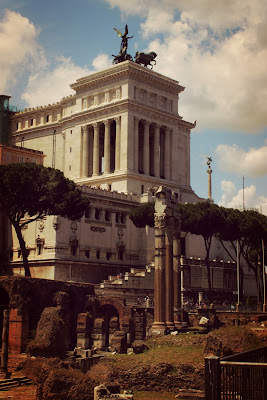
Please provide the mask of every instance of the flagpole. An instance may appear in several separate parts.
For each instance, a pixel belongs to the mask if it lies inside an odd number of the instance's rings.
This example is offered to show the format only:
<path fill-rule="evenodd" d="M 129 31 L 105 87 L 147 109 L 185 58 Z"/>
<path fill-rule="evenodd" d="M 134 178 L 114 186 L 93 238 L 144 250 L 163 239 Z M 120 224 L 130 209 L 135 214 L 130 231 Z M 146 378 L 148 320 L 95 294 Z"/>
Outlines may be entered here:
<path fill-rule="evenodd" d="M 237 298 L 236 311 L 239 311 L 240 303 L 240 273 L 239 256 L 239 240 L 237 240 L 237 246 L 236 250 L 237 256 Z"/>

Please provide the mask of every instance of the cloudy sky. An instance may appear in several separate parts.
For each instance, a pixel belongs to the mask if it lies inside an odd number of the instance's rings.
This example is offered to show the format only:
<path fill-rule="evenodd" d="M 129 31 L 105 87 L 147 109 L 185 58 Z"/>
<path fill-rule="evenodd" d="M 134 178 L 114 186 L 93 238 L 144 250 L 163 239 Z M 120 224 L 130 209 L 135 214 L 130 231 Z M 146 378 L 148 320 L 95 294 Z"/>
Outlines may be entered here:
<path fill-rule="evenodd" d="M 260 207 L 267 202 L 267 102 L 267 1 L 261 0 L 151 0 L 0 0 L 0 93 L 12 95 L 11 104 L 21 108 L 46 104 L 59 100 L 72 92 L 69 85 L 79 78 L 112 65 L 112 55 L 119 52 L 120 41 L 112 27 L 122 30 L 127 22 L 130 35 L 135 35 L 129 42 L 128 52 L 133 55 L 138 51 L 155 51 L 158 55 L 155 70 L 179 81 L 187 89 L 180 95 L 179 114 L 192 123 L 197 119 L 197 127 L 193 130 L 191 138 L 191 186 L 200 197 L 207 197 L 206 155 L 212 156 L 212 194 L 216 203 L 231 207 L 242 206 L 244 176 L 245 207 Z"/>

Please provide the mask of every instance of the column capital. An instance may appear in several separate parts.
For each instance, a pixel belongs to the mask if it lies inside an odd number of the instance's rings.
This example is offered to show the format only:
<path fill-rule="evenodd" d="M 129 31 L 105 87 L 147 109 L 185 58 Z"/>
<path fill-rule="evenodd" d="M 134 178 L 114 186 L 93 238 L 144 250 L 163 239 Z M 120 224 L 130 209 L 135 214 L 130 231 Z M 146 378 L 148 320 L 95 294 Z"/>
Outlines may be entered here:
<path fill-rule="evenodd" d="M 94 123 L 92 123 L 92 126 L 94 129 L 99 128 L 100 123 L 98 122 Z"/>
<path fill-rule="evenodd" d="M 83 127 L 82 125 L 82 131 L 84 132 L 88 132 L 89 128 L 89 126 L 88 125 L 84 125 Z"/>
<path fill-rule="evenodd" d="M 155 227 L 156 229 L 160 229 L 161 230 L 166 228 L 166 215 L 165 213 L 161 214 L 155 213 L 154 216 Z"/>
<path fill-rule="evenodd" d="M 152 122 L 146 119 L 141 119 L 141 120 L 144 125 L 145 126 L 149 126 L 151 123 Z"/>
<path fill-rule="evenodd" d="M 103 123 L 105 126 L 109 126 L 111 124 L 111 120 L 107 120 L 109 119 L 105 120 L 104 119 Z"/>
<path fill-rule="evenodd" d="M 163 125 L 158 124 L 160 123 L 153 122 L 152 124 L 155 129 L 161 129 L 159 128 Z"/>
<path fill-rule="evenodd" d="M 116 123 L 116 124 L 120 124 L 121 117 L 119 116 L 117 117 L 114 118 L 114 119 Z"/>

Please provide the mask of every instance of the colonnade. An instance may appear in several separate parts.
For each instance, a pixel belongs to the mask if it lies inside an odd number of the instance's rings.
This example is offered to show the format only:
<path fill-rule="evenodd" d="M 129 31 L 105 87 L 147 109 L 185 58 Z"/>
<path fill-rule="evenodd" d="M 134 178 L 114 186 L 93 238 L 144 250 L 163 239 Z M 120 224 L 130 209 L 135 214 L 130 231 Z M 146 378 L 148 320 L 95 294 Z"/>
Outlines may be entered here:
<path fill-rule="evenodd" d="M 171 201 L 171 191 L 163 186 L 156 192 L 155 215 L 155 269 L 154 292 L 154 321 L 151 330 L 153 334 L 165 334 L 166 329 L 173 330 L 178 322 L 179 323 L 181 304 L 180 259 L 180 243 L 181 223 L 178 212 L 175 209 L 175 203 Z"/>
<path fill-rule="evenodd" d="M 91 125 L 82 126 L 82 177 L 97 176 L 103 173 L 106 174 L 120 170 L 120 117 L 112 120 L 105 120 L 101 123 L 95 123 Z M 104 157 L 104 167 L 102 171 L 102 157 Z M 111 154 L 116 155 L 111 158 Z M 102 144 L 102 135 L 103 137 L 103 147 Z"/>
<path fill-rule="evenodd" d="M 133 125 L 129 124 L 127 126 L 128 132 L 121 132 L 121 117 L 117 117 L 113 119 L 108 119 L 101 122 L 91 124 L 82 127 L 82 150 L 81 177 L 95 176 L 112 173 L 121 169 L 121 156 L 126 153 L 121 151 L 123 145 L 129 146 L 131 142 L 133 148 L 127 149 L 127 169 L 139 173 L 169 180 L 171 180 L 172 146 L 172 130 L 165 126 L 135 117 Z M 131 134 L 133 137 L 130 141 Z"/>

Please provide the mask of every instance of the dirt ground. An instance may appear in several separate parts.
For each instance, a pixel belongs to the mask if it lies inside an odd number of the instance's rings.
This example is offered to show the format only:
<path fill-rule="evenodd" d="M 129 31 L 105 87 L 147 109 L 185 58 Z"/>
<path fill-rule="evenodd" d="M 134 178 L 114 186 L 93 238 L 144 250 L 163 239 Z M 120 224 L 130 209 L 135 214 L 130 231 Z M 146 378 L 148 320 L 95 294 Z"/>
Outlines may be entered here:
<path fill-rule="evenodd" d="M 7 390 L 0 391 L 0 399 L 3 400 L 11 399 L 18 400 L 35 400 L 36 396 L 37 384 L 32 384 L 30 385 L 26 385 L 14 387 Z M 17 367 L 23 362 L 24 362 L 27 356 L 24 354 L 15 354 L 9 353 L 9 363 L 8 370 L 12 372 L 11 378 L 21 377 L 26 376 L 22 370 L 16 371 Z"/>
<path fill-rule="evenodd" d="M 134 400 L 148 400 L 163 399 L 170 400 L 174 399 L 178 392 L 178 387 L 186 387 L 202 389 L 196 379 L 196 374 L 203 381 L 204 371 L 199 365 L 203 363 L 205 355 L 203 351 L 208 335 L 183 335 L 176 337 L 169 336 L 160 338 L 154 348 L 153 345 L 149 352 L 138 355 L 118 355 L 114 357 L 109 357 L 90 371 L 88 374 L 93 373 L 95 379 L 97 375 L 103 379 L 105 375 L 109 376 L 112 370 L 113 379 L 119 382 L 121 377 L 127 381 L 133 383 L 134 395 Z M 233 346 L 234 352 L 246 350 L 242 345 L 242 338 L 246 344 L 250 339 L 252 347 L 256 347 L 267 344 L 267 320 L 264 324 L 251 324 L 250 329 L 255 332 L 260 340 L 260 343 L 255 342 L 255 336 L 251 340 L 250 336 L 244 337 L 244 333 L 237 334 L 236 328 L 230 328 L 225 331 L 214 331 L 211 335 L 215 334 L 216 338 L 222 340 L 223 346 L 219 347 L 225 349 Z M 37 385 L 33 380 L 31 385 L 27 385 L 11 388 L 5 391 L 0 391 L 0 400 L 12 399 L 19 400 L 36 400 Z M 19 368 L 28 357 L 24 354 L 9 354 L 9 369 L 12 373 L 12 378 L 25 376 L 25 371 Z M 209 343 L 213 348 L 217 346 L 217 342 L 213 340 Z M 168 371 L 172 359 L 175 369 Z M 152 393 L 153 390 L 157 390 L 159 397 Z M 162 382 L 161 389 L 157 382 Z M 192 386 L 193 379 L 195 379 L 195 384 Z M 191 365 L 192 371 L 188 369 Z M 168 389 L 168 385 L 173 387 Z M 167 347 L 166 341 L 169 342 Z"/>

